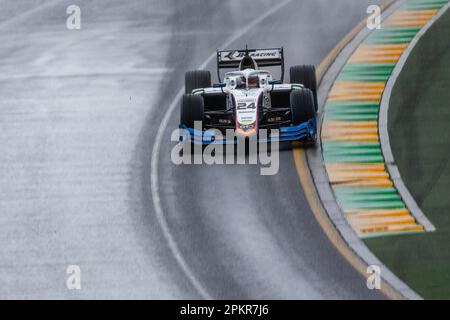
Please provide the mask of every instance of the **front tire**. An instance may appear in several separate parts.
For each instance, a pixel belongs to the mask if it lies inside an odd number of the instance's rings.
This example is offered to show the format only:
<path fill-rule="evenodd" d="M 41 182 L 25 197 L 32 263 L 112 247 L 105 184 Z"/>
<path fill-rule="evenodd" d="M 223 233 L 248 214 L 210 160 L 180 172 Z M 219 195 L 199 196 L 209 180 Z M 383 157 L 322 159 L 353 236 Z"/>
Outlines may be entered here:
<path fill-rule="evenodd" d="M 185 93 L 187 94 L 191 94 L 194 89 L 211 87 L 211 75 L 209 71 L 205 70 L 193 70 L 195 71 L 190 71 L 186 72 L 185 77 Z"/>
<path fill-rule="evenodd" d="M 313 92 L 309 89 L 301 89 L 297 90 L 293 90 L 290 94 L 290 102 L 292 125 L 298 125 L 302 123 L 307 122 L 311 119 L 315 118 L 315 110 Z"/>
<path fill-rule="evenodd" d="M 194 121 L 203 121 L 204 115 L 204 101 L 202 96 L 198 95 L 189 94 L 185 94 L 182 98 L 181 105 L 180 116 L 180 120 L 181 124 L 186 126 L 188 128 L 194 128 Z"/>
<path fill-rule="evenodd" d="M 290 83 L 296 83 L 304 85 L 306 88 L 311 90 L 313 95 L 314 101 L 314 109 L 316 113 L 318 109 L 317 90 L 316 70 L 314 65 L 298 65 L 290 67 Z"/>

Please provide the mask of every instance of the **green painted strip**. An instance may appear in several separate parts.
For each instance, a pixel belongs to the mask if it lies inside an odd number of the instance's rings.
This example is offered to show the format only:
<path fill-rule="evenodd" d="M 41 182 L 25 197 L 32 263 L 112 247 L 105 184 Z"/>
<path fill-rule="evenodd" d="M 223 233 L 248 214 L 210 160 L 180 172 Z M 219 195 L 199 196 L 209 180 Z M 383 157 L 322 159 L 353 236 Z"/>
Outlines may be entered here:
<path fill-rule="evenodd" d="M 445 5 L 450 0 L 408 0 L 405 5 L 413 5 L 422 4 L 426 5 L 426 4 L 430 5 L 434 5 L 438 4 Z"/>
<path fill-rule="evenodd" d="M 395 188 L 377 188 L 375 187 L 365 188 L 337 187 L 333 187 L 338 202 L 344 209 L 394 209 L 405 208 L 405 205 Z"/>
<path fill-rule="evenodd" d="M 363 81 L 380 82 L 382 81 L 386 83 L 390 75 L 380 75 L 382 74 L 377 75 L 357 74 L 359 75 L 341 74 L 338 78 L 338 80 L 359 81 Z"/>
<path fill-rule="evenodd" d="M 409 1 L 404 4 L 401 8 L 401 9 L 406 10 L 418 10 L 435 9 L 439 9 L 441 8 L 448 3 L 448 0 L 412 0 L 414 1 Z"/>
<path fill-rule="evenodd" d="M 429 5 L 427 4 L 407 4 L 401 9 L 406 10 L 412 10 L 416 11 L 417 10 L 425 10 L 436 9 L 440 9 L 444 6 L 440 4 Z"/>
<path fill-rule="evenodd" d="M 367 195 L 376 194 L 394 194 L 396 193 L 396 189 L 392 187 L 376 187 L 366 188 L 346 187 L 335 187 L 335 192 L 340 195 L 357 194 Z"/>
<path fill-rule="evenodd" d="M 359 234 L 362 239 L 367 239 L 379 237 L 384 236 L 391 236 L 409 234 L 413 234 L 422 233 L 426 231 L 424 230 L 404 230 L 406 231 L 389 232 L 369 233 L 361 233 Z"/>
<path fill-rule="evenodd" d="M 372 114 L 341 114 L 325 113 L 324 118 L 324 120 L 349 121 L 374 121 L 378 120 L 378 113 Z"/>
<path fill-rule="evenodd" d="M 347 109 L 348 108 L 359 108 L 363 110 L 369 110 L 374 109 L 378 110 L 379 104 L 379 102 L 365 101 L 338 101 L 328 100 L 325 106 L 325 110 L 328 112 L 331 111 L 342 110 L 342 111 Z"/>
<path fill-rule="evenodd" d="M 328 142 L 324 145 L 324 149 L 329 150 L 341 150 L 339 149 L 357 150 L 361 149 L 368 150 L 373 150 L 380 149 L 380 143 L 378 142 Z"/>
<path fill-rule="evenodd" d="M 372 210 L 381 209 L 401 209 L 405 207 L 405 206 L 402 200 L 394 201 L 350 201 L 342 200 L 338 197 L 337 196 L 337 201 L 342 208 L 347 209 L 362 209 L 360 210 L 367 209 L 365 210 L 374 209 Z"/>
<path fill-rule="evenodd" d="M 390 73 L 395 66 L 395 64 L 393 63 L 365 63 L 358 62 L 354 63 L 348 63 L 346 64 L 341 72 L 357 73 L 362 72 L 368 72 L 372 73 L 381 74 Z"/>
<path fill-rule="evenodd" d="M 354 163 L 379 163 L 384 162 L 384 160 L 379 142 L 350 142 L 328 141 L 323 141 L 322 144 L 323 156 L 326 163 L 341 163 L 345 162 Z"/>
<path fill-rule="evenodd" d="M 397 201 L 401 202 L 401 197 L 397 194 L 368 194 L 370 195 L 364 194 L 354 194 L 350 195 L 338 195 L 336 196 L 344 201 L 355 203 L 361 203 L 370 202 L 375 203 L 386 202 L 393 202 Z"/>
<path fill-rule="evenodd" d="M 390 28 L 384 28 L 375 31 L 370 34 L 363 43 L 368 44 L 380 43 L 381 44 L 389 44 L 408 43 L 414 38 L 421 28 L 413 27 L 409 27 L 405 28 L 401 27 L 394 27 Z"/>
<path fill-rule="evenodd" d="M 379 102 L 371 101 L 344 101 L 328 100 L 326 104 L 325 105 L 325 111 L 327 112 L 332 111 L 343 111 L 349 109 L 359 109 L 367 111 L 368 110 L 378 110 L 378 108 L 380 104 Z"/>
<path fill-rule="evenodd" d="M 395 64 L 377 63 L 349 63 L 345 65 L 338 77 L 337 80 L 362 81 L 380 81 L 386 82 L 395 66 Z"/>
<path fill-rule="evenodd" d="M 379 106 L 379 102 L 338 101 L 327 101 L 325 108 L 325 114 L 324 119 L 327 120 L 367 121 L 376 120 L 378 119 Z"/>

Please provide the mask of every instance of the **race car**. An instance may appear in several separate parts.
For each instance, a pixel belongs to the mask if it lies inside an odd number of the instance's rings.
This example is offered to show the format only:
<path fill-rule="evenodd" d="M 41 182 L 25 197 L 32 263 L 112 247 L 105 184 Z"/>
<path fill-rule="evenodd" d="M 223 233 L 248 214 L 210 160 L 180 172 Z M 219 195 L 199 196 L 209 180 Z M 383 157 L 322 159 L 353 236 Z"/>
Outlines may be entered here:
<path fill-rule="evenodd" d="M 255 49 L 240 50 L 217 51 L 217 71 L 218 83 L 211 85 L 211 75 L 209 71 L 203 70 L 188 71 L 185 75 L 185 93 L 181 99 L 180 128 L 189 130 L 191 141 L 198 144 L 223 143 L 235 143 L 235 139 L 229 140 L 224 138 L 226 130 L 234 130 L 235 136 L 246 137 L 255 136 L 261 141 L 260 133 L 261 129 L 267 129 L 264 139 L 268 141 L 276 139 L 280 141 L 304 141 L 310 143 L 315 143 L 316 135 L 317 89 L 315 67 L 311 65 L 299 65 L 290 67 L 290 83 L 283 83 L 284 73 L 284 57 L 283 48 Z M 278 66 L 282 69 L 280 79 L 274 79 L 271 73 L 260 68 Z M 221 69 L 236 69 L 225 73 L 222 81 L 221 76 Z M 220 130 L 222 138 L 217 138 L 216 130 Z M 277 135 L 271 133 L 272 129 L 278 129 Z"/>

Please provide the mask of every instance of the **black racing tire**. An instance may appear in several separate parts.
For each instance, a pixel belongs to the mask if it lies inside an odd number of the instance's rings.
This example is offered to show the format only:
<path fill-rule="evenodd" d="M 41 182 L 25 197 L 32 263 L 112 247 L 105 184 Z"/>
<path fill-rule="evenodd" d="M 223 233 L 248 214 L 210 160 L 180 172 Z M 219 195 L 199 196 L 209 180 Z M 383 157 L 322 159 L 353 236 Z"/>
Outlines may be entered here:
<path fill-rule="evenodd" d="M 193 70 L 195 71 L 190 71 L 186 72 L 185 77 L 185 93 L 187 94 L 191 94 L 194 89 L 211 87 L 211 74 L 209 71 L 205 70 Z"/>
<path fill-rule="evenodd" d="M 203 121 L 204 117 L 204 101 L 201 95 L 188 94 L 184 94 L 181 101 L 180 119 L 180 123 L 184 125 L 188 128 L 194 128 L 194 121 Z"/>
<path fill-rule="evenodd" d="M 294 83 L 301 84 L 312 91 L 314 100 L 315 111 L 316 113 L 318 109 L 317 90 L 316 70 L 314 65 L 299 65 L 290 67 L 290 84 Z"/>
<path fill-rule="evenodd" d="M 315 111 L 313 94 L 311 90 L 306 88 L 304 89 L 293 90 L 290 94 L 290 102 L 292 125 L 298 125 L 302 123 L 306 122 L 315 117 Z"/>

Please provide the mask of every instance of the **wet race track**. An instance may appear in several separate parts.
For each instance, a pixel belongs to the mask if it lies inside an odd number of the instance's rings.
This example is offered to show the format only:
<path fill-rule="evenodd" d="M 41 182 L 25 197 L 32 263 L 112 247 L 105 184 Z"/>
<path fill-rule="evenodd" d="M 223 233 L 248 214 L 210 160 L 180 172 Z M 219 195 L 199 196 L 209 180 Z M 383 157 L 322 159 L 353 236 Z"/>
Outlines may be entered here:
<path fill-rule="evenodd" d="M 365 17 L 367 6 L 374 1 L 331 0 L 309 1 L 244 0 L 218 1 L 78 1 L 82 15 L 81 30 L 67 30 L 66 23 L 68 1 L 24 1 L 0 0 L 0 178 L 0 298 L 143 298 L 164 299 L 217 298 L 222 299 L 383 298 L 380 294 L 367 289 L 365 280 L 333 247 L 316 221 L 303 194 L 291 151 L 281 151 L 279 174 L 261 177 L 258 165 L 175 166 L 169 157 L 173 146 L 169 136 L 178 125 L 179 115 L 177 95 L 184 85 L 184 72 L 203 65 L 215 74 L 215 59 L 210 58 L 217 48 L 264 47 L 285 47 L 287 68 L 295 64 L 318 64 L 346 33 Z M 73 291 L 66 289 L 66 267 L 72 264 L 81 266 L 82 289 Z"/>

